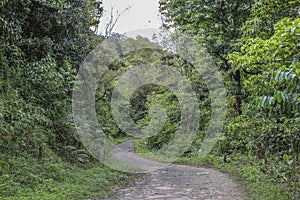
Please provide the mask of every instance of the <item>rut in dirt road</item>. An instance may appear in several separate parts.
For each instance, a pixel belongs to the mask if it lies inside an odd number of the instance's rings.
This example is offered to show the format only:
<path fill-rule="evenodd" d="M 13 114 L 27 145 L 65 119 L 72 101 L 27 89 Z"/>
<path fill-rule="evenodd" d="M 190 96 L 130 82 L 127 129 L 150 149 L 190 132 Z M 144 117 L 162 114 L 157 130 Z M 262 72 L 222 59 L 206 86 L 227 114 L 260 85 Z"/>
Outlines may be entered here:
<path fill-rule="evenodd" d="M 146 173 L 138 180 L 125 188 L 119 189 L 105 200 L 145 200 L 149 199 L 158 200 L 165 200 L 163 199 L 172 200 L 194 199 L 201 200 L 212 200 L 216 199 L 225 200 L 244 200 L 248 199 L 235 182 L 228 177 L 227 175 L 212 169 L 208 169 L 181 165 L 172 164 L 160 169 Z M 120 144 L 120 147 L 125 150 L 132 151 L 132 142 L 128 142 Z"/>

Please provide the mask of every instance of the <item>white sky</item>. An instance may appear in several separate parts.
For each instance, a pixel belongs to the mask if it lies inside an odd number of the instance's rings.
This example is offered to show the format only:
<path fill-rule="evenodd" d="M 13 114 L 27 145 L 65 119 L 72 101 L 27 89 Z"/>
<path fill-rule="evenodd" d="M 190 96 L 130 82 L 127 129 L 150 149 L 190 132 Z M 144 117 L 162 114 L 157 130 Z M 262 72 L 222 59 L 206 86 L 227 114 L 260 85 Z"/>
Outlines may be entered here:
<path fill-rule="evenodd" d="M 105 29 L 106 24 L 110 18 L 111 6 L 113 6 L 114 10 L 114 17 L 116 17 L 116 11 L 121 12 L 130 6 L 130 10 L 123 14 L 119 19 L 116 25 L 113 30 L 113 32 L 123 33 L 138 29 L 149 28 L 158 28 L 161 26 L 161 22 L 158 9 L 159 7 L 159 0 L 103 0 L 103 4 L 104 6 L 105 12 L 100 25 L 100 32 L 103 33 Z"/>

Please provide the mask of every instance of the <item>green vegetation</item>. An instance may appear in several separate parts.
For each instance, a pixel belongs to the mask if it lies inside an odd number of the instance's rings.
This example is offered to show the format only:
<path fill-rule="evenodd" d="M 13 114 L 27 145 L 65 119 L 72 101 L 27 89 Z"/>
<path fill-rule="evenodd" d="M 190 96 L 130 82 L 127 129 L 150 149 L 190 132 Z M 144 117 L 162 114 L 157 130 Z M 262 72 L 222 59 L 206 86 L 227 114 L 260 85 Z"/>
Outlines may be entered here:
<path fill-rule="evenodd" d="M 218 142 L 211 154 L 204 158 L 198 157 L 205 130 L 199 131 L 198 138 L 178 162 L 205 165 L 211 162 L 213 167 L 234 173 L 244 180 L 253 199 L 298 199 L 300 195 L 300 161 L 300 133 L 299 129 L 300 115 L 300 70 L 299 55 L 300 33 L 299 2 L 274 0 L 266 1 L 195 1 L 167 0 L 161 2 L 161 11 L 165 19 L 166 26 L 172 27 L 193 37 L 206 48 L 223 74 L 228 92 L 228 113 L 222 136 L 218 138 Z M 164 129 L 156 136 L 136 143 L 137 152 L 143 153 L 160 149 L 177 131 L 173 128 L 178 126 L 178 121 L 173 121 L 173 124 L 167 123 Z M 167 110 L 169 119 L 174 119 L 174 112 L 177 102 L 163 100 L 170 99 L 169 91 L 160 90 L 147 95 L 148 105 L 153 101 L 159 101 Z M 206 104 L 204 99 L 199 99 L 201 111 L 207 115 L 202 115 L 202 127 L 206 127 L 210 112 L 209 97 Z M 205 89 L 205 81 L 201 88 Z M 176 116 L 181 116 L 177 111 Z"/>
<path fill-rule="evenodd" d="M 118 143 L 132 138 L 120 128 L 113 117 L 110 100 L 118 79 L 126 70 L 138 66 L 152 65 L 173 67 L 190 81 L 198 99 L 200 114 L 199 131 L 193 143 L 177 162 L 187 164 L 213 167 L 235 175 L 245 186 L 253 199 L 300 199 L 300 84 L 300 4 L 298 0 L 165 0 L 160 2 L 160 8 L 164 21 L 164 26 L 173 28 L 192 37 L 205 48 L 224 77 L 224 83 L 228 92 L 226 105 L 228 109 L 224 130 L 210 155 L 203 158 L 198 156 L 211 116 L 211 101 L 208 88 L 203 77 L 199 77 L 193 65 L 179 56 L 163 50 L 155 50 L 158 45 L 142 37 L 131 39 L 119 34 L 109 35 L 110 39 L 118 40 L 117 49 L 123 54 L 109 66 L 109 70 L 102 76 L 96 94 L 96 110 L 99 123 L 111 141 Z M 76 135 L 71 109 L 71 101 L 73 82 L 77 78 L 76 74 L 82 61 L 105 38 L 94 33 L 102 15 L 102 1 L 92 0 L 0 0 L 0 194 L 0 199 L 86 199 L 95 197 L 100 198 L 106 196 L 107 192 L 131 180 L 128 174 L 114 171 L 99 164 L 85 148 Z M 137 151 L 141 153 L 158 150 L 175 137 L 180 126 L 181 106 L 177 97 L 165 87 L 153 84 L 147 84 L 137 90 L 130 99 L 129 114 L 139 127 L 147 127 L 154 119 L 153 115 L 162 114 L 161 109 L 151 110 L 157 103 L 165 109 L 167 116 L 164 125 L 159 133 L 135 144 Z M 126 52 L 134 47 L 144 48 L 133 52 Z M 120 100 L 120 107 L 126 105 Z"/>
<path fill-rule="evenodd" d="M 209 118 L 210 113 L 209 98 L 199 98 L 200 108 L 203 112 L 201 126 L 205 128 L 199 131 L 198 138 L 178 162 L 200 164 L 207 163 L 211 159 L 214 167 L 234 172 L 245 181 L 253 199 L 298 199 L 300 195 L 299 185 L 300 179 L 300 126 L 300 77 L 299 70 L 300 34 L 299 1 L 272 0 L 268 1 L 257 0 L 253 1 L 211 1 L 193 0 L 189 1 L 179 0 L 167 0 L 161 2 L 161 10 L 167 27 L 172 27 L 193 37 L 206 48 L 223 74 L 228 93 L 228 100 L 227 104 L 229 110 L 223 132 L 210 155 L 206 158 L 200 158 L 199 153 Z M 143 153 L 160 149 L 176 132 L 179 122 L 175 120 L 171 124 L 167 121 L 165 128 L 156 136 L 140 142 L 136 143 L 137 152 Z M 168 120 L 180 117 L 180 112 L 174 112 L 178 102 L 167 101 L 163 99 L 170 99 L 170 93 L 161 89 L 147 95 L 148 105 L 153 101 L 159 102 L 166 108 L 168 115 Z M 196 83 L 204 91 L 205 83 Z M 144 119 L 148 119 L 146 114 Z"/>
<path fill-rule="evenodd" d="M 93 0 L 85 1 L 77 0 L 73 1 L 57 0 L 0 0 L 0 126 L 0 199 L 86 199 L 96 197 L 103 197 L 114 187 L 126 182 L 128 178 L 126 174 L 117 172 L 103 166 L 94 160 L 75 136 L 74 126 L 71 116 L 71 101 L 72 83 L 75 79 L 79 65 L 85 57 L 102 39 L 89 28 L 98 24 L 97 20 L 102 11 L 101 2 Z"/>
<path fill-rule="evenodd" d="M 130 175 L 115 171 L 114 171 L 97 163 L 86 163 L 80 167 L 64 162 L 59 158 L 54 155 L 39 161 L 26 155 L 25 156 L 11 157 L 1 157 L 1 174 L 0 181 L 1 185 L 0 189 L 1 199 L 13 199 L 17 200 L 22 199 L 42 199 L 46 200 L 51 199 L 77 199 L 79 200 L 93 198 L 102 198 L 106 196 L 114 189 L 123 186 L 131 179 Z"/>

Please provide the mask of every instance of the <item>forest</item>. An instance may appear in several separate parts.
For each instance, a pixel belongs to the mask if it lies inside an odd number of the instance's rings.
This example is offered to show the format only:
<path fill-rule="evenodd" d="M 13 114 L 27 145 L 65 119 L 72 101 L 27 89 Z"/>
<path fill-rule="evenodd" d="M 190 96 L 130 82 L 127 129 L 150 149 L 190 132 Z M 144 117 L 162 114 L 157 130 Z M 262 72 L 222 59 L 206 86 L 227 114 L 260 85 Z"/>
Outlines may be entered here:
<path fill-rule="evenodd" d="M 240 182 L 251 199 L 270 199 L 295 200 L 300 198 L 300 6 L 299 0 L 161 0 L 159 6 L 164 28 L 171 29 L 193 38 L 209 56 L 223 78 L 226 94 L 226 116 L 222 133 L 218 135 L 216 143 L 210 153 L 204 157 L 198 156 L 211 118 L 212 109 L 209 88 L 205 81 L 197 72 L 195 66 L 179 56 L 165 50 L 157 50 L 160 44 L 140 36 L 133 39 L 114 32 L 104 35 L 98 34 L 97 29 L 100 23 L 106 23 L 103 17 L 103 0 L 0 0 L 0 175 L 0 199 L 103 199 L 113 191 L 123 187 L 142 175 L 123 172 L 112 169 L 99 162 L 81 140 L 77 133 L 72 110 L 72 94 L 81 65 L 91 52 L 105 40 L 109 39 L 117 41 L 121 55 L 108 66 L 108 70 L 100 79 L 95 94 L 95 109 L 98 121 L 107 137 L 114 144 L 134 139 L 115 121 L 111 104 L 111 100 L 120 75 L 137 66 L 170 66 L 190 81 L 201 111 L 198 131 L 192 143 L 174 163 L 213 168 L 228 174 Z M 180 121 L 182 112 L 180 99 L 166 87 L 153 84 L 148 84 L 137 89 L 130 98 L 128 109 L 133 120 L 139 127 L 147 127 L 154 119 L 152 107 L 158 104 L 163 107 L 167 117 L 163 126 L 159 133 L 134 142 L 135 153 L 145 153 L 163 149 L 165 144 L 173 140 L 179 132 Z M 138 47 L 143 49 L 127 53 L 127 49 Z M 126 107 L 120 101 L 120 107 Z M 107 55 L 97 55 L 101 58 Z"/>

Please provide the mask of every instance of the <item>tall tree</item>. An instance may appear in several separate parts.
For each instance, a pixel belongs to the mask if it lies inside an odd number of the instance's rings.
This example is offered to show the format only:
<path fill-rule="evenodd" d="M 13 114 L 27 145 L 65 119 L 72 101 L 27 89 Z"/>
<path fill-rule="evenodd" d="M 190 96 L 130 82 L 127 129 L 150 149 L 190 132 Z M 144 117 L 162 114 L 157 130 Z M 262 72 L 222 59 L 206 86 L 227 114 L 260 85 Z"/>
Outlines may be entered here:
<path fill-rule="evenodd" d="M 262 119 L 255 122 L 255 128 L 261 130 L 256 132 L 253 140 L 259 150 L 259 158 L 265 158 L 264 152 L 269 152 L 269 154 L 287 152 L 288 150 L 296 155 L 299 150 L 296 146 L 299 146 L 299 134 L 297 134 L 297 124 L 299 120 L 299 56 L 300 24 L 298 11 L 300 7 L 299 1 L 288 1 L 274 0 L 266 1 L 258 0 L 254 5 L 249 19 L 245 24 L 243 31 L 243 36 L 241 40 L 242 46 L 238 51 L 229 55 L 231 64 L 235 66 L 235 70 L 242 70 L 244 74 L 243 86 L 244 90 L 247 94 L 247 99 L 245 99 L 245 107 L 251 115 L 256 116 L 255 119 Z M 283 142 L 278 149 L 274 149 L 274 145 L 279 141 Z M 272 138 L 267 133 L 271 127 L 277 127 L 272 129 Z M 280 128 L 288 124 L 285 129 Z M 252 108 L 255 108 L 255 113 Z"/>
<path fill-rule="evenodd" d="M 164 18 L 166 27 L 167 26 L 173 27 L 191 35 L 198 41 L 203 44 L 208 51 L 214 58 L 220 70 L 224 72 L 230 81 L 229 88 L 230 93 L 234 96 L 234 107 L 236 115 L 240 115 L 242 112 L 241 108 L 242 100 L 241 72 L 238 70 L 232 72 L 233 66 L 228 61 L 228 54 L 238 49 L 237 42 L 241 35 L 241 27 L 248 18 L 250 14 L 251 6 L 254 0 L 213 0 L 209 1 L 205 0 L 165 0 L 160 2 L 160 10 Z"/>
<path fill-rule="evenodd" d="M 16 152 L 23 148 L 37 154 L 42 155 L 42 146 L 49 145 L 60 152 L 63 145 L 75 141 L 69 121 L 70 109 L 70 96 L 75 73 L 80 63 L 96 43 L 98 38 L 90 28 L 97 23 L 97 17 L 101 12 L 101 2 L 94 0 L 81 1 L 53 0 L 1 0 L 0 5 L 0 70 L 1 100 L 0 107 L 1 113 L 0 117 L 1 125 L 0 134 L 2 151 L 9 149 Z"/>

